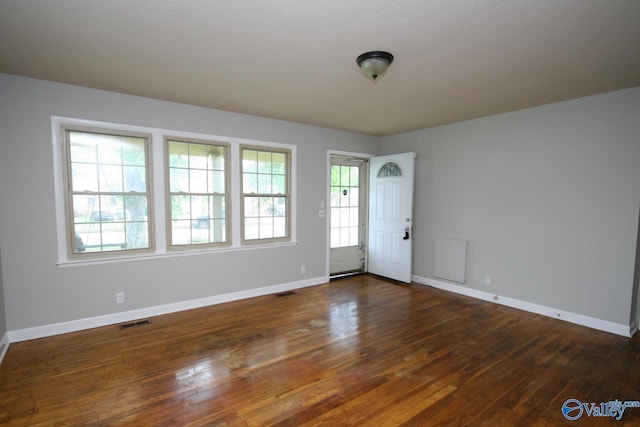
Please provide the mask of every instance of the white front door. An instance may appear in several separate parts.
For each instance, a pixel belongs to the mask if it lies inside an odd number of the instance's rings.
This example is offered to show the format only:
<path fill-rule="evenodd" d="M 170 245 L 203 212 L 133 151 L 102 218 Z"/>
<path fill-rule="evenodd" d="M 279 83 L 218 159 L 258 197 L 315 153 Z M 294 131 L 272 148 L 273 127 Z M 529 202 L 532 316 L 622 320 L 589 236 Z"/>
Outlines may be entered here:
<path fill-rule="evenodd" d="M 407 283 L 411 283 L 412 263 L 412 220 L 415 153 L 404 153 L 395 155 L 375 157 L 370 159 L 369 241 L 369 272 Z"/>

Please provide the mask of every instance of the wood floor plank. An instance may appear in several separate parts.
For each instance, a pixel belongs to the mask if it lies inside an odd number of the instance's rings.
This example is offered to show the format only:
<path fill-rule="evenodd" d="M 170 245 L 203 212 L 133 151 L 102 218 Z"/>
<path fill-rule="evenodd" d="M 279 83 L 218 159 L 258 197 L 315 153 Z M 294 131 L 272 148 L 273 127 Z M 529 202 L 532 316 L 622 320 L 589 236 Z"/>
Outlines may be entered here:
<path fill-rule="evenodd" d="M 284 297 L 271 295 L 156 317 L 149 324 L 121 330 L 117 325 L 36 340 L 11 344 L 0 369 L 0 425 L 14 426 L 61 425 L 104 426 L 133 425 L 225 426 L 416 425 L 560 425 L 568 423 L 561 414 L 562 403 L 570 397 L 585 402 L 640 400 L 640 338 L 629 339 L 423 286 L 398 284 L 369 274 L 298 290 Z M 627 409 L 622 422 L 606 418 L 589 418 L 589 425 L 640 425 L 640 408 Z"/>

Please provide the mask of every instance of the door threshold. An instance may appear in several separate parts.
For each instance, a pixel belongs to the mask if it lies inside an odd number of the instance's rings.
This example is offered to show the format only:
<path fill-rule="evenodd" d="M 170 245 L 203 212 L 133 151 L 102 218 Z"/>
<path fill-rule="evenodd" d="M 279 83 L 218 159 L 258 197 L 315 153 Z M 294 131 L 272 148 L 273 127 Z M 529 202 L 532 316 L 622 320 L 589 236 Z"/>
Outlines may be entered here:
<path fill-rule="evenodd" d="M 367 272 L 363 270 L 354 270 L 356 271 L 351 271 L 333 274 L 334 275 L 330 275 L 330 280 L 338 279 L 355 276 L 358 275 L 366 274 Z"/>

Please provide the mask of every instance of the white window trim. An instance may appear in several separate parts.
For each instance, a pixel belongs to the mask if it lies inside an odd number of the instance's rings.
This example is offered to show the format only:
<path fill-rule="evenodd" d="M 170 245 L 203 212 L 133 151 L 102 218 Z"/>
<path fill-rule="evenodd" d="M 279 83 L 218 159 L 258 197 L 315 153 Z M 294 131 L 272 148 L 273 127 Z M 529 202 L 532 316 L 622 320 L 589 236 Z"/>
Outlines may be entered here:
<path fill-rule="evenodd" d="M 160 258 L 190 256 L 214 253 L 256 250 L 297 245 L 297 145 L 216 135 L 97 121 L 51 115 L 56 228 L 57 242 L 57 266 L 62 267 L 80 265 L 125 262 L 154 258 Z M 108 130 L 150 134 L 151 154 L 150 162 L 152 170 L 150 171 L 152 192 L 151 197 L 155 225 L 153 235 L 149 239 L 154 241 L 154 250 L 150 253 L 111 255 L 101 258 L 99 254 L 90 259 L 75 260 L 69 257 L 68 229 L 65 205 L 65 191 L 63 175 L 65 163 L 63 145 L 65 141 L 63 127 L 67 126 L 83 126 Z M 231 241 L 229 246 L 171 250 L 167 244 L 166 192 L 164 190 L 166 180 L 164 140 L 165 136 L 194 139 L 218 141 L 229 145 L 230 185 L 229 192 L 231 200 Z M 250 145 L 258 147 L 288 149 L 291 153 L 290 188 L 291 206 L 290 241 L 256 244 L 242 244 L 240 223 L 241 175 L 239 158 L 241 145 Z"/>

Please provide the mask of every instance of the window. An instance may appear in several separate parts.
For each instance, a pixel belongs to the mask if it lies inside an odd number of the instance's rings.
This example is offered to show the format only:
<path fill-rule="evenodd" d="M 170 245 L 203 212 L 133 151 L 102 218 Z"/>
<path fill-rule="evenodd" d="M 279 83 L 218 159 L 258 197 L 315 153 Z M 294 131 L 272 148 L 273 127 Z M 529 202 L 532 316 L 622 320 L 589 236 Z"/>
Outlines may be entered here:
<path fill-rule="evenodd" d="M 227 146 L 213 143 L 166 138 L 166 147 L 169 175 L 168 186 L 170 207 L 168 214 L 170 220 L 169 235 L 170 246 L 204 245 L 225 244 L 229 241 L 227 208 L 228 204 Z"/>
<path fill-rule="evenodd" d="M 255 249 L 272 245 L 293 245 L 296 238 L 295 205 L 296 185 L 295 181 L 296 145 L 257 141 L 189 132 L 52 116 L 57 241 L 59 266 L 109 262 L 156 256 L 184 256 L 191 252 Z"/>
<path fill-rule="evenodd" d="M 289 239 L 290 219 L 289 175 L 291 151 L 287 150 L 270 149 L 244 146 L 241 149 L 242 164 L 242 240 L 247 243 L 259 243 L 263 242 Z"/>
<path fill-rule="evenodd" d="M 380 178 L 384 177 L 388 177 L 403 176 L 402 171 L 400 165 L 395 162 L 386 162 L 380 169 L 377 176 Z"/>
<path fill-rule="evenodd" d="M 83 254 L 147 250 L 151 248 L 150 233 L 148 161 L 149 136 L 96 130 L 83 130 L 66 128 L 64 132 L 66 160 L 66 204 L 69 214 L 67 218 L 71 232 L 69 242 L 71 256 L 79 256 Z"/>

